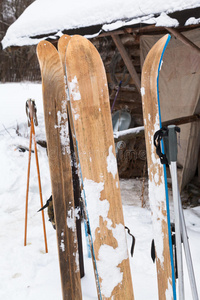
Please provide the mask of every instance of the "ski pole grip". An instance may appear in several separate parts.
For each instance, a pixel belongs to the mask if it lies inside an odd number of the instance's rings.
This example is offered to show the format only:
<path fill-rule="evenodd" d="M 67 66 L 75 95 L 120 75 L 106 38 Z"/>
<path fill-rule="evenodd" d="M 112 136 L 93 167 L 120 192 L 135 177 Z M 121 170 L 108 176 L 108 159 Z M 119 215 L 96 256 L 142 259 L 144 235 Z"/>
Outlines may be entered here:
<path fill-rule="evenodd" d="M 170 162 L 176 162 L 177 160 L 177 136 L 176 129 L 175 125 L 169 125 L 168 128 L 168 134 L 169 150 L 169 154 Z"/>

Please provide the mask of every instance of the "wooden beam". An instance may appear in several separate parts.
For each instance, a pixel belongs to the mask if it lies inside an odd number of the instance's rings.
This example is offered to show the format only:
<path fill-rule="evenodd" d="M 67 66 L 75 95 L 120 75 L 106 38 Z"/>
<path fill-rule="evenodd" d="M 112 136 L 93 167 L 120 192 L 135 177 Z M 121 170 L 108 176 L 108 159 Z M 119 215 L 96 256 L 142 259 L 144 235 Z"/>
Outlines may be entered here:
<path fill-rule="evenodd" d="M 200 48 L 192 42 L 181 33 L 175 29 L 173 28 L 166 27 L 166 29 L 178 39 L 186 45 L 190 47 L 192 51 L 193 50 L 196 54 L 200 55 Z"/>
<path fill-rule="evenodd" d="M 114 35 L 112 34 L 111 36 L 116 46 L 119 51 L 126 66 L 134 82 L 139 93 L 140 93 L 141 83 L 140 79 L 130 58 L 121 40 L 118 35 Z"/>
<path fill-rule="evenodd" d="M 123 131 L 114 133 L 114 138 L 115 142 L 129 140 L 135 137 L 143 136 L 144 134 L 144 127 L 142 126 L 137 128 L 138 127 L 128 129 Z M 190 116 L 182 117 L 162 122 L 162 126 L 175 125 L 181 125 L 197 121 L 200 121 L 200 114 L 196 114 Z"/>
<path fill-rule="evenodd" d="M 194 115 L 182 117 L 174 119 L 167 121 L 162 122 L 162 126 L 175 125 L 181 125 L 197 121 L 200 121 L 200 114 L 194 114 Z"/>

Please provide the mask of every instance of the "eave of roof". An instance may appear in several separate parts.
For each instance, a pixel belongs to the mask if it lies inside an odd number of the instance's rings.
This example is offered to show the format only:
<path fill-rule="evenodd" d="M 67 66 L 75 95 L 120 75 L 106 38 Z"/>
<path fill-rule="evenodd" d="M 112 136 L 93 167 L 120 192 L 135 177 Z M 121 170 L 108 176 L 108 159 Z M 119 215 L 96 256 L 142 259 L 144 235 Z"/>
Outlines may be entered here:
<path fill-rule="evenodd" d="M 200 23 L 200 3 L 199 7 L 177 11 L 171 13 L 165 14 L 165 13 L 143 16 L 142 17 L 116 21 L 110 24 L 98 24 L 91 26 L 80 27 L 74 28 L 66 28 L 61 31 L 47 32 L 35 35 L 17 37 L 15 41 L 8 40 L 6 35 L 2 41 L 3 48 L 15 46 L 36 45 L 40 40 L 45 39 L 53 41 L 58 39 L 62 34 L 66 34 L 70 35 L 79 34 L 85 36 L 89 38 L 95 37 L 101 35 L 106 32 L 111 34 L 113 31 L 123 29 L 121 30 L 126 30 L 126 28 L 138 29 L 151 25 L 162 27 L 187 27 L 187 25 L 196 24 L 196 25 Z M 188 20 L 194 20 L 192 21 L 187 24 Z"/>

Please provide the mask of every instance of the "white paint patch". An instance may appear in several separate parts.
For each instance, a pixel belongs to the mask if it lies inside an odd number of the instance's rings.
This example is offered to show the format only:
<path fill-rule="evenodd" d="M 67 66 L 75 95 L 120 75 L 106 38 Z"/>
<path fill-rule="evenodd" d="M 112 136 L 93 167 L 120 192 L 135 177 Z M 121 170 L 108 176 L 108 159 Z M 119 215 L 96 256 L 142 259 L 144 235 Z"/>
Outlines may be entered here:
<path fill-rule="evenodd" d="M 166 210 L 166 197 L 165 192 L 164 175 L 164 171 L 160 177 L 159 175 L 159 171 L 162 166 L 160 166 L 160 160 L 156 153 L 154 144 L 152 141 L 153 138 L 150 133 L 149 137 L 149 141 L 151 149 L 152 166 L 148 169 L 149 174 L 149 178 L 152 178 L 152 181 L 149 180 L 149 197 L 152 214 L 152 220 L 153 226 L 154 236 L 156 251 L 157 256 L 160 261 L 161 266 L 163 269 L 164 258 L 163 254 L 164 248 L 163 240 L 164 238 L 164 234 L 162 230 L 163 222 L 167 222 L 166 218 L 163 214 L 163 210 Z M 153 131 L 154 132 L 160 129 L 159 120 L 159 116 L 157 113 Z"/>
<path fill-rule="evenodd" d="M 141 96 L 143 97 L 145 94 L 145 88 L 143 87 L 141 87 Z"/>
<path fill-rule="evenodd" d="M 70 228 L 74 233 L 76 229 L 75 222 L 75 211 L 73 206 L 67 213 L 67 227 Z"/>
<path fill-rule="evenodd" d="M 149 182 L 149 195 L 150 203 L 152 214 L 152 220 L 154 236 L 156 251 L 157 256 L 160 261 L 161 267 L 163 267 L 164 259 L 164 258 L 163 254 L 164 246 L 163 242 L 164 234 L 162 230 L 162 223 L 165 219 L 162 212 L 163 204 L 165 200 L 165 189 L 163 184 L 159 185 L 153 181 Z"/>
<path fill-rule="evenodd" d="M 163 64 L 163 59 L 160 64 L 160 68 L 159 70 L 160 72 Z"/>
<path fill-rule="evenodd" d="M 72 100 L 75 101 L 81 100 L 81 95 L 79 91 L 78 80 L 77 82 L 77 77 L 75 76 L 72 80 L 71 82 L 68 82 L 70 93 L 70 95 L 73 96 L 69 98 Z"/>
<path fill-rule="evenodd" d="M 64 237 L 64 232 L 61 232 L 61 239 L 60 244 L 60 248 L 62 252 L 65 252 Z"/>
<path fill-rule="evenodd" d="M 123 274 L 120 270 L 119 265 L 123 260 L 128 258 L 128 254 L 126 248 L 126 241 L 124 231 L 124 227 L 122 224 L 118 224 L 115 228 L 108 226 L 110 230 L 112 230 L 114 238 L 117 240 L 118 246 L 114 248 L 108 245 L 102 245 L 99 250 L 99 260 L 97 260 L 97 267 L 99 275 L 102 279 L 101 288 L 102 294 L 106 297 L 111 297 L 112 292 L 115 287 L 122 282 L 123 278 Z"/>
<path fill-rule="evenodd" d="M 57 125 L 54 126 L 54 127 L 59 129 L 61 146 L 62 150 L 62 154 L 64 155 L 67 154 L 65 153 L 70 154 L 70 149 L 69 132 L 68 124 L 67 111 L 67 101 L 65 100 L 64 99 L 61 103 L 61 111 L 58 111 L 57 114 Z"/>
<path fill-rule="evenodd" d="M 99 226 L 99 218 L 101 217 L 106 218 L 109 210 L 110 205 L 108 201 L 109 200 L 100 200 L 101 194 L 104 188 L 104 182 L 100 182 L 98 183 L 91 180 L 85 179 L 83 185 L 86 197 L 87 205 L 91 227 L 91 231 L 93 240 L 94 243 L 95 239 L 95 231 Z"/>
<path fill-rule="evenodd" d="M 80 271 L 79 264 L 79 257 L 78 248 L 75 255 L 76 268 L 75 272 L 78 273 Z"/>
<path fill-rule="evenodd" d="M 115 155 L 114 156 L 112 149 L 113 151 L 113 147 L 112 144 L 109 148 L 109 155 L 107 157 L 107 171 L 110 173 L 112 173 L 114 180 L 115 178 L 115 177 L 117 174 L 117 164 L 116 160 Z"/>
<path fill-rule="evenodd" d="M 120 182 L 116 181 L 116 186 L 117 190 L 119 187 L 119 183 Z"/>
<path fill-rule="evenodd" d="M 172 281 L 170 280 L 168 280 L 168 287 L 166 291 L 165 292 L 165 299 L 173 300 L 173 296 Z"/>
<path fill-rule="evenodd" d="M 104 189 L 104 182 L 100 182 L 98 183 L 84 178 L 84 187 L 87 204 L 88 213 L 89 215 L 90 225 L 93 242 L 95 241 L 95 231 L 99 228 L 100 224 L 100 217 L 102 217 L 105 225 L 108 229 L 112 231 L 113 237 L 117 243 L 117 247 L 115 248 L 109 245 L 105 244 L 100 247 L 98 255 L 97 264 L 98 273 L 102 281 L 101 284 L 102 290 L 101 288 L 102 294 L 106 297 L 110 297 L 114 288 L 123 281 L 123 272 L 121 272 L 119 265 L 124 260 L 128 258 L 127 245 L 125 232 L 123 224 L 118 224 L 114 227 L 112 220 L 108 218 L 108 214 L 110 206 L 108 200 L 101 200 L 101 193 Z"/>
<path fill-rule="evenodd" d="M 75 120 L 78 120 L 80 116 L 77 112 L 77 109 L 73 108 L 72 109 L 73 115 Z"/>

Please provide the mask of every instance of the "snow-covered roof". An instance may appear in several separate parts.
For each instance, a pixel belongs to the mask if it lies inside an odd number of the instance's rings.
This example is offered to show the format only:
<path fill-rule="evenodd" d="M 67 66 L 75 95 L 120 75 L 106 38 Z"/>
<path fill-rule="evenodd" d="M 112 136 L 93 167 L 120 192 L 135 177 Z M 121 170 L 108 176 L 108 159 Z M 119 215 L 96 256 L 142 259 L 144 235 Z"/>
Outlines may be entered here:
<path fill-rule="evenodd" d="M 155 26 L 166 26 L 170 27 L 185 26 L 200 23 L 200 0 L 124 0 L 81 0 L 35 0 L 24 12 L 9 28 L 5 36 L 2 41 L 3 48 L 14 46 L 33 45 L 38 43 L 42 39 L 50 38 L 55 39 L 64 33 L 72 34 L 76 33 L 80 33 L 88 37 L 96 36 L 102 32 L 111 31 L 127 26 L 131 27 L 137 24 L 155 24 Z"/>

